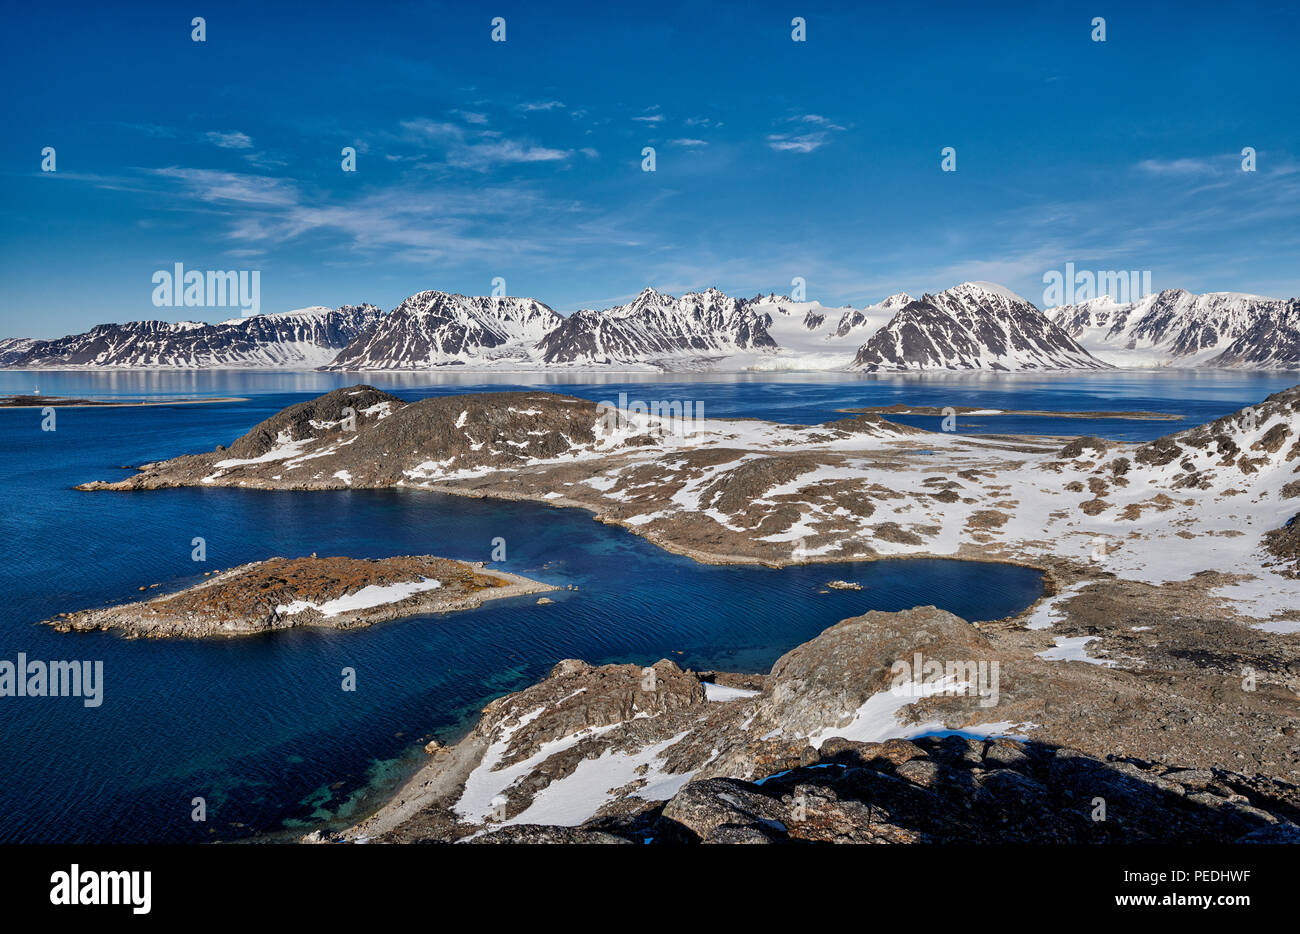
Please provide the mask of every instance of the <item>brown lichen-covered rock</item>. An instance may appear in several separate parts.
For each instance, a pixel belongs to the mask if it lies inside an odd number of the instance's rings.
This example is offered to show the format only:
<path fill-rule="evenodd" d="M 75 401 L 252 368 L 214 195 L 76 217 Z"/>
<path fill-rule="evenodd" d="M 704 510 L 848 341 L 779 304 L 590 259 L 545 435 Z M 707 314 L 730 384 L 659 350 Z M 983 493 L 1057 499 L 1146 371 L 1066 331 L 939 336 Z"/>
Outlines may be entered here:
<path fill-rule="evenodd" d="M 131 638 L 238 636 L 299 627 L 348 629 L 406 616 L 479 606 L 483 600 L 550 590 L 555 588 L 507 573 L 436 556 L 400 556 L 381 559 L 312 556 L 293 559 L 272 558 L 217 573 L 188 588 L 141 602 L 63 614 L 45 622 L 61 631 L 116 630 Z"/>

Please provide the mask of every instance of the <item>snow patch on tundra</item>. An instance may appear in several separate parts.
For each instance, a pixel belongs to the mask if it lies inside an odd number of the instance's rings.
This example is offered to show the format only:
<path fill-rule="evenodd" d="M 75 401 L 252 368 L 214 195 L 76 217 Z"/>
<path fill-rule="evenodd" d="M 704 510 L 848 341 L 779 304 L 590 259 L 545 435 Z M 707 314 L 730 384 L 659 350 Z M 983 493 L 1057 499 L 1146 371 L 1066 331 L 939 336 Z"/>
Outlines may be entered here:
<path fill-rule="evenodd" d="M 385 585 L 368 585 L 353 593 L 319 604 L 300 600 L 277 606 L 276 611 L 278 615 L 290 615 L 312 609 L 318 610 L 324 617 L 331 617 L 346 613 L 394 603 L 418 593 L 440 588 L 441 580 L 423 578 L 418 581 L 402 582 Z"/>

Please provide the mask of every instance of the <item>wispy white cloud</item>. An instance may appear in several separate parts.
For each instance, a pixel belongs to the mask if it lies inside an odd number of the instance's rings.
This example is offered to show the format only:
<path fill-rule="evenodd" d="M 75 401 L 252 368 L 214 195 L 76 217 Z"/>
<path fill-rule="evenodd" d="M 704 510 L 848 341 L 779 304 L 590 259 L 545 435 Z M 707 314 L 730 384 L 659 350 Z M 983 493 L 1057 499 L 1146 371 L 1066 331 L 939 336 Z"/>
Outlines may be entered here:
<path fill-rule="evenodd" d="M 779 152 L 793 152 L 806 153 L 811 152 L 826 144 L 828 138 L 828 134 L 820 132 L 801 134 L 788 134 L 780 133 L 768 134 L 765 139 L 769 148 Z"/>
<path fill-rule="evenodd" d="M 283 206 L 295 204 L 298 200 L 297 185 L 291 180 L 195 168 L 172 167 L 145 170 L 148 174 L 177 182 L 183 189 L 201 201 L 237 205 Z"/>
<path fill-rule="evenodd" d="M 504 139 L 499 131 L 484 130 L 471 134 L 464 128 L 456 124 L 420 118 L 401 122 L 401 126 L 408 140 L 439 145 L 444 148 L 446 164 L 452 167 L 486 171 L 496 165 L 558 161 L 571 157 L 572 151 L 538 145 L 526 140 Z"/>
<path fill-rule="evenodd" d="M 563 109 L 566 105 L 562 102 L 555 100 L 524 102 L 518 105 L 518 109 L 526 112 L 549 111 L 556 109 Z"/>
<path fill-rule="evenodd" d="M 247 149 L 252 148 L 252 140 L 247 134 L 236 131 L 225 132 L 219 131 L 210 131 L 205 134 L 207 139 L 219 147 L 229 149 Z"/>
<path fill-rule="evenodd" d="M 1151 159 L 1143 160 L 1136 165 L 1139 170 L 1149 174 L 1161 176 L 1177 176 L 1182 177 L 1215 173 L 1218 167 L 1208 159 L 1200 158 L 1180 158 L 1171 160 Z"/>
<path fill-rule="evenodd" d="M 799 122 L 815 125 L 830 130 L 838 131 L 846 129 L 845 127 L 837 124 L 825 117 L 817 114 L 805 114 L 794 118 Z"/>
<path fill-rule="evenodd" d="M 417 118 L 400 122 L 400 126 L 408 140 L 420 141 L 463 140 L 466 132 L 464 128 L 456 124 L 443 121 L 436 121 L 425 118 Z"/>
<path fill-rule="evenodd" d="M 803 114 L 790 117 L 783 121 L 786 125 L 794 124 L 792 128 L 766 134 L 765 141 L 770 149 L 780 152 L 810 153 L 827 144 L 834 133 L 845 131 L 847 128 L 821 115 L 815 114 Z"/>
<path fill-rule="evenodd" d="M 448 152 L 448 163 L 458 167 L 485 170 L 494 165 L 505 163 L 528 163 L 558 161 L 569 158 L 571 151 L 555 149 L 512 140 L 497 140 L 472 144 Z"/>
<path fill-rule="evenodd" d="M 141 170 L 133 177 L 87 176 L 80 180 L 114 190 L 135 192 L 147 197 L 152 205 L 169 213 L 202 213 L 222 223 L 229 256 L 273 255 L 308 237 L 323 263 L 332 255 L 425 265 L 430 263 L 505 262 L 509 258 L 532 258 L 541 263 L 587 253 L 598 247 L 631 243 L 622 220 L 527 185 L 449 185 L 445 179 L 432 180 L 423 172 L 408 173 L 397 183 L 329 197 L 297 180 L 177 166 Z M 504 158 L 533 158 L 537 156 L 510 152 Z M 497 141 L 493 146 L 512 147 L 511 141 Z"/>

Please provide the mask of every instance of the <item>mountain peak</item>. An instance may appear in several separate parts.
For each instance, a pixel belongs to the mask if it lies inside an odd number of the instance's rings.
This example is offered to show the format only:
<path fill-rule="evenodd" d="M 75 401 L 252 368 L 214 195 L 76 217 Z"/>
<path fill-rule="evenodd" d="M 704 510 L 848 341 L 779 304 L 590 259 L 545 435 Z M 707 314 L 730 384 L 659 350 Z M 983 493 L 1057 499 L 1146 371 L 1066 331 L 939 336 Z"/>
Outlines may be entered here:
<path fill-rule="evenodd" d="M 958 294 L 969 295 L 973 293 L 981 292 L 1003 298 L 1012 301 L 1028 304 L 1033 304 L 1018 294 L 1002 285 L 988 281 L 978 280 L 971 280 L 960 284 L 943 291 L 939 295 Z"/>
<path fill-rule="evenodd" d="M 921 369 L 988 369 L 1001 371 L 1106 368 L 1106 364 L 1091 355 L 1066 332 L 1046 317 L 1038 308 L 1004 287 L 984 282 L 966 282 L 936 294 L 925 294 L 920 301 L 908 303 L 860 347 L 852 367 L 873 372 Z"/>

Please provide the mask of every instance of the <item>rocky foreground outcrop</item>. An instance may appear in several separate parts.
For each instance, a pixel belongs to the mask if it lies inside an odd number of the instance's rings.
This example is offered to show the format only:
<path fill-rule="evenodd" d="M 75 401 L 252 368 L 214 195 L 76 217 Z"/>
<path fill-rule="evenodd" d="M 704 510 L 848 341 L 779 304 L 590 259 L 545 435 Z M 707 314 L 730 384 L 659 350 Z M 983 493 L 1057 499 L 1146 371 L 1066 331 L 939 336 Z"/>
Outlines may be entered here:
<path fill-rule="evenodd" d="M 1223 677 L 1218 705 L 1202 704 L 1194 743 L 1180 743 L 1170 736 L 1188 725 L 1189 706 L 1177 678 L 1050 659 L 930 606 L 899 613 L 874 612 L 841 622 L 780 658 L 767 676 L 684 671 L 666 659 L 648 667 L 561 661 L 543 682 L 489 704 L 473 731 L 454 747 L 430 746 L 430 761 L 381 811 L 339 836 L 314 833 L 308 841 L 697 843 L 904 842 L 1300 842 L 1300 788 L 1268 771 L 1247 772 L 1241 749 L 1268 745 L 1296 766 L 1294 700 L 1246 692 Z"/>
<path fill-rule="evenodd" d="M 459 561 L 427 555 L 369 559 L 312 556 L 293 559 L 276 557 L 219 572 L 191 587 L 136 603 L 60 614 L 44 622 L 61 631 L 115 630 L 130 638 L 241 636 L 300 627 L 349 629 L 407 616 L 477 607 L 485 600 L 548 591 L 556 588 L 515 575 Z"/>
<path fill-rule="evenodd" d="M 949 736 L 867 743 L 833 740 L 810 762 L 758 782 L 721 778 L 692 781 L 666 803 L 629 818 L 597 819 L 575 827 L 517 824 L 473 838 L 478 844 L 555 843 L 771 844 L 789 843 L 1300 843 L 1298 800 L 1295 787 L 1216 770 L 1175 769 L 1158 763 L 1102 760 L 1071 749 L 1005 739 L 986 740 Z"/>

